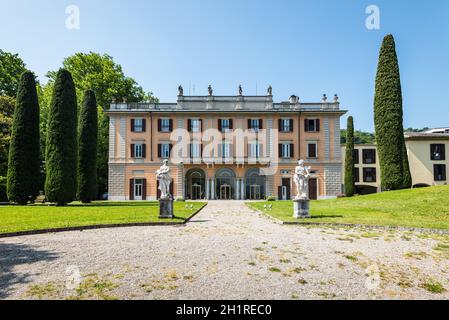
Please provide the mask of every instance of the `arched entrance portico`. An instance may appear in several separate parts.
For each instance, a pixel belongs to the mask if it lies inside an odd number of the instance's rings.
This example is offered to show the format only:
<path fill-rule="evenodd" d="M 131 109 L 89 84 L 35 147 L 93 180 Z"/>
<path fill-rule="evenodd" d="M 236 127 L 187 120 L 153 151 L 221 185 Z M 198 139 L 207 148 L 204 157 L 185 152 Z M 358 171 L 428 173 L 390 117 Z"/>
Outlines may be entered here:
<path fill-rule="evenodd" d="M 248 169 L 245 175 L 245 186 L 246 198 L 250 200 L 260 200 L 265 198 L 266 194 L 266 178 L 267 177 L 260 175 L 260 168 L 252 168 Z"/>
<path fill-rule="evenodd" d="M 229 168 L 222 168 L 217 171 L 215 176 L 216 180 L 215 191 L 215 199 L 225 200 L 229 200 L 234 199 L 235 195 L 235 182 L 236 176 L 233 170 Z"/>
<path fill-rule="evenodd" d="M 205 185 L 206 177 L 205 172 L 201 169 L 197 168 L 193 168 L 188 170 L 186 174 L 186 187 L 185 191 L 186 195 L 186 199 L 191 200 L 200 200 L 206 198 L 206 190 Z"/>

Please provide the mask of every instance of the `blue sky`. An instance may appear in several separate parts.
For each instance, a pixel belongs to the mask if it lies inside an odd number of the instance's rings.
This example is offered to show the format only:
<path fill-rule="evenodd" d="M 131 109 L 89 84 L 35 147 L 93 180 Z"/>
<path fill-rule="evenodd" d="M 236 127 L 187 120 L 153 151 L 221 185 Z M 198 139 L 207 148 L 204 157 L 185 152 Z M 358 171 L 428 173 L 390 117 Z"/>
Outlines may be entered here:
<path fill-rule="evenodd" d="M 324 92 L 330 97 L 338 92 L 342 106 L 354 116 L 357 129 L 373 131 L 373 118 L 372 111 L 375 75 L 379 48 L 384 35 L 391 33 L 395 36 L 400 65 L 404 103 L 404 125 L 416 127 L 449 126 L 449 0 L 409 1 L 405 0 L 371 1 L 355 0 L 266 1 L 258 0 L 178 0 L 80 1 L 42 0 L 38 1 L 0 0 L 0 37 L 2 50 L 17 52 L 44 83 L 46 71 L 58 69 L 64 58 L 74 53 L 91 51 L 110 54 L 122 65 L 126 75 L 133 77 L 147 91 L 152 91 L 164 102 L 175 102 L 178 84 L 183 84 L 186 94 L 195 87 L 195 94 L 206 94 L 208 85 L 212 84 L 216 95 L 231 95 L 236 93 L 238 84 L 242 84 L 245 95 L 263 94 L 268 85 L 272 84 L 275 101 L 285 100 L 292 94 L 297 94 L 303 102 L 319 101 Z M 365 27 L 366 7 L 373 4 L 380 8 L 381 30 L 369 30 Z M 69 30 L 65 27 L 66 7 L 73 4 L 80 8 L 80 30 Z"/>

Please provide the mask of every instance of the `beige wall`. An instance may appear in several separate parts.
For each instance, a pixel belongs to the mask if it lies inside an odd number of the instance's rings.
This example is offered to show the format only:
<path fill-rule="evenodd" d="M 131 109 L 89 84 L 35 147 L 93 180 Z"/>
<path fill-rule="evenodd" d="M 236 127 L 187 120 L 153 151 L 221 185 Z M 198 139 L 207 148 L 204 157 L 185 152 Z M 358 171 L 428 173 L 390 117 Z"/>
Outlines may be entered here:
<path fill-rule="evenodd" d="M 418 184 L 437 185 L 443 185 L 447 184 L 447 181 L 434 181 L 434 173 L 433 164 L 445 164 L 448 170 L 449 162 L 447 153 L 449 150 L 449 142 L 446 140 L 407 140 L 406 143 L 408 154 L 410 168 L 412 176 L 412 184 L 414 185 Z M 431 160 L 430 147 L 431 144 L 444 144 L 446 151 L 446 161 L 437 161 Z"/>

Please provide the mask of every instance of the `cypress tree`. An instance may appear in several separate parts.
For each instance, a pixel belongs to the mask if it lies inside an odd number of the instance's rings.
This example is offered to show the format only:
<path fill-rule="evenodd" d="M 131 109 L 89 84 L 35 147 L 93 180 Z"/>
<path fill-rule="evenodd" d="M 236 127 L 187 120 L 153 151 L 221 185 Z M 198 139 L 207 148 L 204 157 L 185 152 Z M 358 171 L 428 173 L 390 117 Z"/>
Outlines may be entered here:
<path fill-rule="evenodd" d="M 21 205 L 25 205 L 29 201 L 34 201 L 39 194 L 40 160 L 39 114 L 39 106 L 34 73 L 27 71 L 23 73 L 19 82 L 13 121 L 8 163 L 7 184 L 7 191 L 8 199 Z"/>
<path fill-rule="evenodd" d="M 347 122 L 347 136 L 346 141 L 345 164 L 345 193 L 347 197 L 353 197 L 355 188 L 354 169 L 354 133 L 353 116 L 349 116 Z"/>
<path fill-rule="evenodd" d="M 60 69 L 57 74 L 54 86 L 48 121 L 46 147 L 46 174 L 45 189 L 46 197 L 49 202 L 54 202 L 60 205 L 64 205 L 75 200 L 77 188 L 77 104 L 75 86 L 71 74 L 66 70 Z"/>
<path fill-rule="evenodd" d="M 90 203 L 91 201 L 96 199 L 98 190 L 97 183 L 97 136 L 98 132 L 97 105 L 95 94 L 93 90 L 87 90 L 84 95 L 83 104 L 81 109 L 79 125 L 80 129 L 79 137 L 78 158 L 78 198 L 84 203 Z"/>
<path fill-rule="evenodd" d="M 405 141 L 405 139 L 404 138 L 403 145 L 403 183 L 402 187 L 403 189 L 407 189 L 412 187 L 412 179 L 409 164 L 407 151 Z"/>
<path fill-rule="evenodd" d="M 384 39 L 380 51 L 375 88 L 374 111 L 374 117 L 377 145 L 380 163 L 382 187 L 383 190 L 394 190 L 403 188 L 404 184 L 404 173 L 405 162 L 408 161 L 404 156 L 405 144 L 403 133 L 403 121 L 402 98 L 401 86 L 399 68 L 396 52 L 394 39 L 392 35 L 387 35 Z"/>

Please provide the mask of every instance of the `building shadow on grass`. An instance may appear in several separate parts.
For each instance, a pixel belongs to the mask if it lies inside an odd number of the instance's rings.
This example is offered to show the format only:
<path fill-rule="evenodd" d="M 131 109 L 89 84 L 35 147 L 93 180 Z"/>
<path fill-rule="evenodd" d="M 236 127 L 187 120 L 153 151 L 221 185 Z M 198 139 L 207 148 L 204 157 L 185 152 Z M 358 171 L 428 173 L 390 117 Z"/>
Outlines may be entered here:
<path fill-rule="evenodd" d="M 4 243 L 0 242 L 0 299 L 7 299 L 10 295 L 12 286 L 19 284 L 25 284 L 31 282 L 30 278 L 33 274 L 31 267 L 27 269 L 27 272 L 18 272 L 14 271 L 14 267 L 21 265 L 30 265 L 33 263 L 43 261 L 52 261 L 58 257 L 58 255 L 49 251 L 35 249 L 31 246 L 17 243 Z"/>

